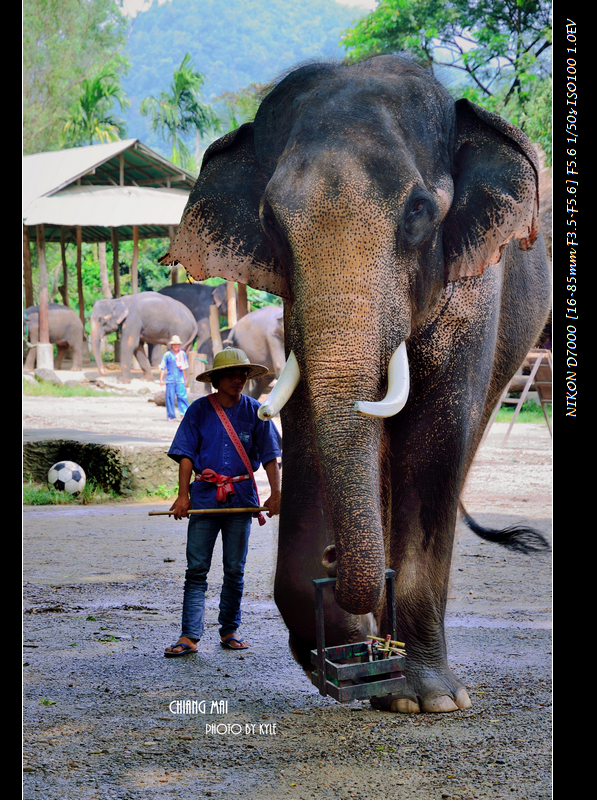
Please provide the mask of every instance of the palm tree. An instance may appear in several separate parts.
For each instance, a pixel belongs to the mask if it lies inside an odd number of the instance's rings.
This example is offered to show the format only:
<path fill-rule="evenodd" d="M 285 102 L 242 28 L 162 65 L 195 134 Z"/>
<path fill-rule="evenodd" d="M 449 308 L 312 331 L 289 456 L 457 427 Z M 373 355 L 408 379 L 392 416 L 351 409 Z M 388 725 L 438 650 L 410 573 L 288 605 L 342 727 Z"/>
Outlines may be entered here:
<path fill-rule="evenodd" d="M 183 137 L 194 132 L 202 135 L 210 131 L 219 132 L 220 120 L 211 107 L 200 100 L 201 89 L 205 81 L 205 76 L 194 70 L 190 55 L 186 53 L 179 68 L 174 71 L 173 80 L 168 91 L 162 91 L 157 99 L 151 96 L 142 101 L 140 108 L 142 115 L 151 115 L 151 129 L 165 139 L 172 148 L 172 161 L 184 168 L 193 167 L 193 160 Z"/>
<path fill-rule="evenodd" d="M 83 81 L 81 93 L 78 100 L 71 108 L 63 129 L 63 134 L 66 144 L 75 145 L 116 141 L 126 134 L 125 122 L 111 113 L 115 100 L 123 112 L 130 104 L 120 85 L 120 78 L 113 66 L 107 64 L 92 77 Z"/>

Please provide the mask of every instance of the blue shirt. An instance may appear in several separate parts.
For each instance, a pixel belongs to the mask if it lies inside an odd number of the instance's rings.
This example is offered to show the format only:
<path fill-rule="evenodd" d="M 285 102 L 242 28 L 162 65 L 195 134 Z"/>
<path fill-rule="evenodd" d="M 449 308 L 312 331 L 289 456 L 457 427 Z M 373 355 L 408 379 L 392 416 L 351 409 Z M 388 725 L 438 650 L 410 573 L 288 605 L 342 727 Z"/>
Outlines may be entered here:
<path fill-rule="evenodd" d="M 176 355 L 170 350 L 168 350 L 163 357 L 160 364 L 160 370 L 166 370 L 166 383 L 171 383 L 184 382 L 184 374 L 182 370 L 177 367 L 176 360 Z M 189 368 L 187 357 L 185 351 L 180 351 L 184 354 L 185 369 Z"/>
<path fill-rule="evenodd" d="M 207 396 L 193 402 L 185 413 L 167 455 L 179 463 L 183 456 L 192 460 L 195 473 L 209 468 L 220 474 L 232 477 L 247 474 L 247 469 Z M 260 404 L 255 400 L 242 394 L 240 401 L 230 408 L 223 408 L 249 457 L 254 473 L 261 464 L 265 464 L 281 455 L 275 430 L 271 421 L 260 420 L 257 415 Z M 229 495 L 225 503 L 217 503 L 216 498 L 216 483 L 192 480 L 190 496 L 192 509 L 227 507 L 237 507 L 258 506 L 258 501 L 253 482 L 249 480 L 233 483 L 235 494 Z"/>

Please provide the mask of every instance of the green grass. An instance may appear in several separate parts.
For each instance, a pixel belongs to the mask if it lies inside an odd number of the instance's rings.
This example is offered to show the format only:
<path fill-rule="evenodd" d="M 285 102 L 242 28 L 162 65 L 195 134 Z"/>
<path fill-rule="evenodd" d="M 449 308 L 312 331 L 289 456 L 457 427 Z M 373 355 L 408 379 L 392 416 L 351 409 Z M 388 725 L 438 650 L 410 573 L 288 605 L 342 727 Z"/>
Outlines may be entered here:
<path fill-rule="evenodd" d="M 546 424 L 544 415 L 540 404 L 532 399 L 524 402 L 515 424 L 533 422 Z M 511 422 L 513 416 L 516 408 L 515 404 L 503 404 L 500 409 L 495 419 L 496 422 Z M 549 419 L 552 420 L 552 409 L 550 404 L 547 408 Z"/>
<path fill-rule="evenodd" d="M 120 495 L 113 491 L 100 488 L 93 479 L 88 479 L 82 492 L 77 495 L 72 495 L 65 491 L 59 491 L 43 483 L 36 483 L 30 478 L 28 482 L 23 484 L 23 505 L 77 505 L 98 504 L 108 502 L 114 502 L 122 499 Z"/>
<path fill-rule="evenodd" d="M 32 396 L 66 397 L 105 396 L 113 396 L 113 393 L 98 390 L 90 387 L 83 386 L 71 387 L 61 386 L 45 381 L 39 381 L 33 382 L 23 379 L 23 395 Z"/>
<path fill-rule="evenodd" d="M 132 496 L 129 495 L 125 497 L 112 490 L 105 490 L 98 486 L 93 479 L 88 479 L 83 491 L 78 495 L 72 495 L 64 491 L 59 491 L 43 483 L 36 482 L 30 478 L 28 482 L 23 484 L 23 505 L 84 505 L 133 500 L 173 500 L 177 497 L 178 485 L 167 486 L 163 484 L 153 490 L 144 489 Z"/>

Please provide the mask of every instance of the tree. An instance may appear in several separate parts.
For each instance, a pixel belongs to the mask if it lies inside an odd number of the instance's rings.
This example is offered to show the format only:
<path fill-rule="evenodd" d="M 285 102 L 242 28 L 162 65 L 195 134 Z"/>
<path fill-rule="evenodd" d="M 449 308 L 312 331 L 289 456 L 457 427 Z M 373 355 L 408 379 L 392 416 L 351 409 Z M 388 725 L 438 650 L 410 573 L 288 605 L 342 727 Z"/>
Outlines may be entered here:
<path fill-rule="evenodd" d="M 381 0 L 376 10 L 362 19 L 343 35 L 343 45 L 348 51 L 347 59 L 350 63 L 375 54 L 394 52 L 405 53 L 429 68 L 450 67 L 462 73 L 466 85 L 459 87 L 459 93 L 486 108 L 502 115 L 524 130 L 533 131 L 543 141 L 551 139 L 551 114 L 546 101 L 551 69 L 549 55 L 551 44 L 551 3 L 547 0 Z M 539 96 L 543 101 L 536 107 L 533 103 Z"/>
<path fill-rule="evenodd" d="M 220 127 L 219 119 L 211 107 L 200 100 L 201 90 L 205 81 L 204 75 L 194 70 L 190 55 L 186 53 L 179 68 L 174 71 L 173 79 L 168 91 L 162 91 L 157 99 L 151 96 L 143 100 L 140 107 L 141 114 L 151 116 L 151 128 L 165 139 L 172 147 L 172 161 L 186 169 L 193 169 L 194 162 L 184 138 L 196 132 L 200 137 L 211 131 L 218 132 Z"/>
<path fill-rule="evenodd" d="M 230 131 L 236 129 L 243 123 L 253 121 L 257 112 L 261 101 L 271 86 L 260 84 L 251 83 L 250 86 L 239 90 L 235 92 L 225 92 L 215 98 L 214 103 L 222 102 L 224 104 L 225 112 L 228 118 L 227 125 L 227 130 Z"/>
<path fill-rule="evenodd" d="M 92 77 L 83 81 L 80 96 L 71 109 L 63 129 L 65 143 L 70 146 L 115 141 L 126 135 L 126 128 L 123 120 L 115 116 L 112 111 L 114 102 L 118 103 L 123 112 L 130 104 L 121 87 L 119 74 L 112 64 L 107 64 Z"/>
<path fill-rule="evenodd" d="M 91 77 L 108 62 L 114 63 L 115 54 L 122 52 L 127 40 L 127 22 L 114 0 L 24 0 L 23 7 L 23 148 L 25 154 L 57 149 L 63 146 L 63 131 L 65 118 L 80 94 L 83 82 Z M 122 55 L 117 64 L 120 71 L 128 63 Z"/>

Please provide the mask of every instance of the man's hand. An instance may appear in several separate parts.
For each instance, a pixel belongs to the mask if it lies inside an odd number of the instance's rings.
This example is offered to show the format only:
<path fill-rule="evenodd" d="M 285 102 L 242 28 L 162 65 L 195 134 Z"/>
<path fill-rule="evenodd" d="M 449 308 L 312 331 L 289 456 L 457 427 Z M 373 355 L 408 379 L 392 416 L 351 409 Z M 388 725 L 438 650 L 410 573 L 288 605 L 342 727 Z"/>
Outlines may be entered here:
<path fill-rule="evenodd" d="M 186 497 L 182 496 L 183 497 L 179 496 L 169 510 L 173 512 L 173 514 L 175 519 L 179 519 L 188 517 L 188 512 L 190 504 L 190 499 L 188 495 Z"/>
<path fill-rule="evenodd" d="M 272 493 L 270 496 L 263 504 L 268 510 L 267 516 L 271 518 L 276 515 L 279 515 L 280 511 L 281 493 L 277 492 L 276 494 Z"/>
<path fill-rule="evenodd" d="M 271 459 L 264 467 L 270 485 L 271 493 L 269 498 L 263 505 L 268 508 L 267 516 L 271 518 L 272 516 L 279 515 L 281 498 L 279 468 L 277 459 Z"/>
<path fill-rule="evenodd" d="M 175 519 L 179 519 L 188 517 L 188 512 L 190 505 L 189 489 L 193 466 L 192 461 L 186 457 L 182 457 L 179 463 L 179 493 L 176 500 L 169 510 L 173 512 Z"/>

